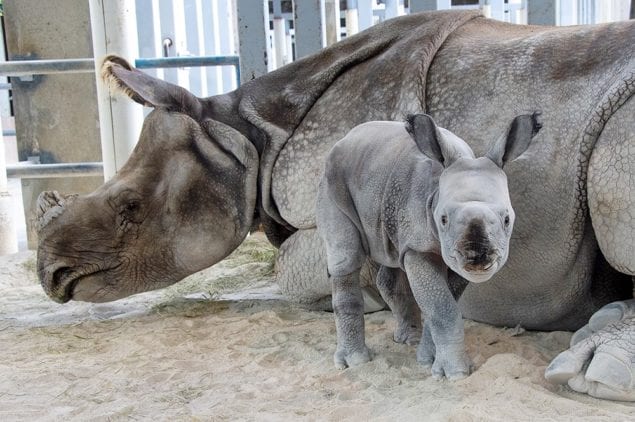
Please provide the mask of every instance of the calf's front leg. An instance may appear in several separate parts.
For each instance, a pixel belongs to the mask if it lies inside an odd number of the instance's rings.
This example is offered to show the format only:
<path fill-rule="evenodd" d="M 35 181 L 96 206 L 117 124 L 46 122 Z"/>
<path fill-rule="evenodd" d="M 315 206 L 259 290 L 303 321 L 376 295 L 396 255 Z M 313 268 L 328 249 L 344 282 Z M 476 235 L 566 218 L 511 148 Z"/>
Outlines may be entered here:
<path fill-rule="evenodd" d="M 440 256 L 409 251 L 404 258 L 404 265 L 413 294 L 420 308 L 425 321 L 425 326 L 421 341 L 417 350 L 417 360 L 426 366 L 432 359 L 431 353 L 435 354 L 431 369 L 432 375 L 435 379 L 445 377 L 451 380 L 465 378 L 470 374 L 471 363 L 465 351 L 463 319 L 457 303 L 448 286 L 447 279 L 448 270 Z"/>

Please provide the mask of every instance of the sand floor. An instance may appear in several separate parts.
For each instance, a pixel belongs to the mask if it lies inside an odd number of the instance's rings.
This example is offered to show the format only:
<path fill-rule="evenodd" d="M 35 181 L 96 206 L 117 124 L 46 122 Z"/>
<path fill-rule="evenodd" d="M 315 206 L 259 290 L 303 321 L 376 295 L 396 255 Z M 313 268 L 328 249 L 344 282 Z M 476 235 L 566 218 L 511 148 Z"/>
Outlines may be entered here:
<path fill-rule="evenodd" d="M 151 292 L 108 304 L 70 303 L 62 306 L 48 300 L 36 282 L 33 251 L 0 258 L 0 421 L 93 421 L 146 420 L 165 421 L 247 420 L 414 421 L 467 421 L 558 420 L 620 421 L 635 420 L 635 405 L 594 399 L 545 382 L 542 375 L 548 362 L 569 343 L 570 332 L 543 333 L 501 328 L 465 321 L 468 350 L 478 369 L 467 379 L 455 382 L 433 380 L 416 364 L 414 347 L 392 343 L 393 319 L 388 311 L 366 315 L 367 344 L 373 351 L 375 360 L 359 367 L 336 371 L 331 360 L 335 345 L 335 331 L 332 313 L 306 311 L 283 300 L 273 282 L 270 251 L 257 236 L 251 238 L 251 244 L 220 264 L 166 290 Z"/>

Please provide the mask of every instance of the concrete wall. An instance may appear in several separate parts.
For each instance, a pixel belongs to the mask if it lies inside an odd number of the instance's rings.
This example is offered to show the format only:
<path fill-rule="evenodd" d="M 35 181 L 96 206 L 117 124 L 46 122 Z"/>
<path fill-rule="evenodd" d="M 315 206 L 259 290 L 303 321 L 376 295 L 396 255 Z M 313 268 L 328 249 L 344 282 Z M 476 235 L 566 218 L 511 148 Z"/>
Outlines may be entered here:
<path fill-rule="evenodd" d="M 31 156 L 38 156 L 42 163 L 101 161 L 101 150 L 94 73 L 36 76 L 30 82 L 12 77 L 15 117 L 19 160 L 25 160 Z M 88 2 L 84 0 L 4 0 L 6 39 L 9 60 L 87 58 L 93 56 Z M 22 186 L 29 248 L 34 248 L 36 244 L 36 235 L 33 229 L 34 209 L 35 200 L 42 190 L 56 190 L 66 193 L 88 193 L 104 182 L 101 177 L 85 178 L 23 179 Z"/>

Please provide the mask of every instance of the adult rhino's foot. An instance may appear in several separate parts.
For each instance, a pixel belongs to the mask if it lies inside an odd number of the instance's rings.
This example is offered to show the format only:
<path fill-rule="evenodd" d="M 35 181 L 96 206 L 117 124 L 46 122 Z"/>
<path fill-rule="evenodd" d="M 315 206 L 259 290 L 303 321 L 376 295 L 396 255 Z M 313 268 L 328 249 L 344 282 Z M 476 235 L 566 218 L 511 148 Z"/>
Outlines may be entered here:
<path fill-rule="evenodd" d="M 627 401 L 635 401 L 635 299 L 609 304 L 597 311 L 591 318 L 588 323 L 573 335 L 570 349 L 559 354 L 546 369 L 545 376 L 551 382 L 561 384 L 567 383 L 573 390 L 603 399 Z"/>

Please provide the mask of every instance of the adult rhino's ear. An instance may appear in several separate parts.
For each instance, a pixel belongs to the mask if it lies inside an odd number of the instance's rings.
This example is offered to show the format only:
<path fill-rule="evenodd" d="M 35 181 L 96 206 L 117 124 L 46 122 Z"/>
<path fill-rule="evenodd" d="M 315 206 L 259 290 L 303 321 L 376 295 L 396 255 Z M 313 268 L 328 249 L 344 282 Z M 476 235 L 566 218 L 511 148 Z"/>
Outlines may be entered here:
<path fill-rule="evenodd" d="M 407 131 L 413 139 L 421 152 L 430 158 L 439 162 L 446 168 L 458 159 L 462 157 L 467 157 L 474 158 L 474 155 L 470 147 L 461 139 L 451 132 L 437 126 L 431 117 L 426 114 L 417 114 L 415 115 L 407 115 L 405 123 L 405 127 Z"/>
<path fill-rule="evenodd" d="M 153 77 L 133 67 L 124 59 L 115 55 L 108 55 L 104 60 L 101 69 L 102 78 L 110 85 L 111 89 L 119 90 L 136 102 L 142 105 L 155 108 L 164 108 L 168 110 L 181 112 L 197 120 L 201 116 L 202 106 L 200 100 L 186 89 Z"/>
<path fill-rule="evenodd" d="M 533 138 L 542 128 L 542 124 L 539 119 L 541 112 L 535 112 L 531 114 L 517 116 L 511 123 L 506 134 L 497 140 L 491 147 L 485 156 L 489 158 L 500 167 L 503 167 L 506 163 L 514 160 L 524 153 L 527 149 Z"/>

